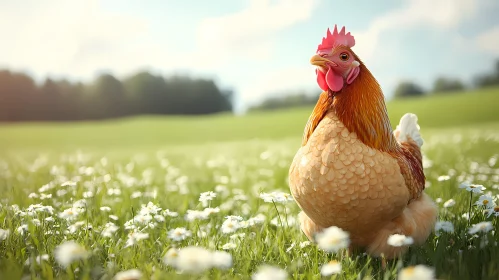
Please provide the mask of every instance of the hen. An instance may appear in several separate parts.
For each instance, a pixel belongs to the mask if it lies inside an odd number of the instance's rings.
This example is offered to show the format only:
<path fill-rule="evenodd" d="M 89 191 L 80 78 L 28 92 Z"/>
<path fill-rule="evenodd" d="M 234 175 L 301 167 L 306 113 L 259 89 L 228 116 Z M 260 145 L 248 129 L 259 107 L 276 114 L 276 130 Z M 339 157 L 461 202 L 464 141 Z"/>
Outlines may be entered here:
<path fill-rule="evenodd" d="M 302 211 L 299 216 L 302 230 L 310 240 L 314 241 L 314 235 L 324 229 L 335 225 L 350 233 L 351 247 L 363 249 L 373 256 L 383 255 L 387 258 L 393 258 L 405 252 L 408 247 L 392 247 L 386 241 L 391 234 L 401 234 L 412 237 L 416 245 L 424 243 L 433 229 L 437 216 L 437 207 L 425 192 L 425 176 L 423 170 L 421 148 L 423 141 L 420 135 L 416 114 L 405 114 L 394 132 L 391 127 L 382 91 L 377 81 L 363 63 L 351 49 L 356 43 L 350 32 L 345 33 L 345 26 L 338 32 L 336 25 L 332 34 L 329 30 L 310 62 L 316 66 L 317 82 L 323 91 L 306 125 L 301 146 L 294 158 L 289 171 L 289 182 L 291 193 Z"/>

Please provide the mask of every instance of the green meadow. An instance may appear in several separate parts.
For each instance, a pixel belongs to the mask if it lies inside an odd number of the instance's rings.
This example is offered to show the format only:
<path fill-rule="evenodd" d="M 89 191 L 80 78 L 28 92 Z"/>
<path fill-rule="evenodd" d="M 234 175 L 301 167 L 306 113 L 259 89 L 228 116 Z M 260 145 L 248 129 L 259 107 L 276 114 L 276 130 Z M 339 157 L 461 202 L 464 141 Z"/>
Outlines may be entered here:
<path fill-rule="evenodd" d="M 189 117 L 146 116 L 96 122 L 0 124 L 0 227 L 0 265 L 0 279 L 114 279 L 183 279 L 252 279 L 282 279 L 278 278 L 261 278 L 266 272 L 262 267 L 269 265 L 287 275 L 288 279 L 403 279 L 401 271 L 420 264 L 434 271 L 437 279 L 499 279 L 499 214 L 492 205 L 499 202 L 499 87 L 477 91 L 389 101 L 387 105 L 392 125 L 396 125 L 403 113 L 417 113 L 423 138 L 428 194 L 439 204 L 441 221 L 453 223 L 453 231 L 436 230 L 422 247 L 411 246 L 407 254 L 382 268 L 380 261 L 361 254 L 327 253 L 313 244 L 308 244 L 295 219 L 300 209 L 292 200 L 282 203 L 266 203 L 259 195 L 276 191 L 288 193 L 287 172 L 294 155 L 300 145 L 302 132 L 312 108 L 306 107 L 267 112 L 253 112 L 245 116 L 220 115 Z M 183 264 L 172 252 L 193 246 L 216 252 L 226 252 L 217 264 L 209 253 L 204 260 L 183 254 Z M 339 272 L 329 276 L 321 276 L 321 267 L 333 260 L 342 264 Z M 459 186 L 466 181 L 486 187 L 479 193 L 472 193 Z M 68 251 L 59 246 L 71 240 L 80 246 Z M 208 190 L 214 193 L 209 200 L 200 201 L 200 195 Z M 488 205 L 480 204 L 482 194 L 493 199 Z M 135 272 L 137 277 L 121 278 L 124 271 Z M 188 267 L 196 267 L 199 271 L 190 271 Z"/>

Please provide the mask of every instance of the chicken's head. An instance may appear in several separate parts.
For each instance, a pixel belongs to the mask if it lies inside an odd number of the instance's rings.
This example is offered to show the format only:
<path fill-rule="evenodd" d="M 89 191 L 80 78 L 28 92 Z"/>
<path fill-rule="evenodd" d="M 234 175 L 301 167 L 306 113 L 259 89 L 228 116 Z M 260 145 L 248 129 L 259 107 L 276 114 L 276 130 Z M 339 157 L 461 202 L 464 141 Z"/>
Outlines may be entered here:
<path fill-rule="evenodd" d="M 316 53 L 311 59 L 311 64 L 317 66 L 316 72 L 317 76 L 317 81 L 321 89 L 325 91 L 331 90 L 333 92 L 339 92 L 344 86 L 352 83 L 358 75 L 360 71 L 360 62 L 356 60 L 356 57 L 351 49 L 355 44 L 354 38 L 349 32 L 345 34 L 345 27 L 342 28 L 340 32 L 338 32 L 336 24 L 332 34 L 328 28 L 327 32 L 327 36 L 322 39 L 322 43 L 319 45 Z"/>

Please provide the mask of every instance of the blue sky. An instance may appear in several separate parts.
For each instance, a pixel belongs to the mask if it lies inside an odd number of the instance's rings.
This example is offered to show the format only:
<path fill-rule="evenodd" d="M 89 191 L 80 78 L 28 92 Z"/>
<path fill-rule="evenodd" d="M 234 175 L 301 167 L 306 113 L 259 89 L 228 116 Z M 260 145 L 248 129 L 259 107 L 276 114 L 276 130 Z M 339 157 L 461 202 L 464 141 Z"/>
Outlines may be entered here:
<path fill-rule="evenodd" d="M 365 0 L 347 1 L 325 0 L 222 0 L 215 1 L 145 0 L 98 0 L 76 1 L 54 0 L 40 1 L 34 0 L 0 1 L 0 33 L 3 37 L 0 47 L 0 67 L 28 72 L 39 80 L 49 76 L 89 81 L 101 72 L 109 71 L 119 77 L 124 77 L 137 71 L 146 69 L 158 74 L 169 75 L 175 73 L 214 78 L 221 87 L 232 87 L 237 95 L 236 104 L 238 112 L 270 95 L 293 93 L 301 90 L 318 91 L 314 70 L 309 61 L 327 28 L 337 24 L 346 27 L 356 39 L 354 50 L 380 82 L 386 96 L 390 98 L 397 83 L 407 78 L 429 87 L 437 75 L 461 78 L 469 82 L 475 74 L 492 69 L 494 60 L 499 57 L 499 0 Z"/>

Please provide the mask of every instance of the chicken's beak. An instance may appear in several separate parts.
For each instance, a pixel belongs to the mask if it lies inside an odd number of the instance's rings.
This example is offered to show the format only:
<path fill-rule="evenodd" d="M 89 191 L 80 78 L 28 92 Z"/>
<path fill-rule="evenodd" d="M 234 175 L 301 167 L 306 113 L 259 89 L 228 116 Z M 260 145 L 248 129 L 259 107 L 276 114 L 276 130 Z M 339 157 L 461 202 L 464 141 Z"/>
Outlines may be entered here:
<path fill-rule="evenodd" d="M 310 63 L 315 66 L 327 68 L 327 63 L 332 63 L 331 61 L 321 56 L 316 54 L 317 55 L 312 56 L 311 60 L 310 58 Z"/>

